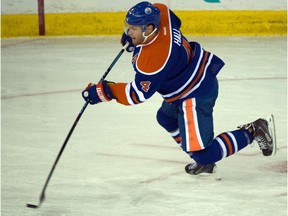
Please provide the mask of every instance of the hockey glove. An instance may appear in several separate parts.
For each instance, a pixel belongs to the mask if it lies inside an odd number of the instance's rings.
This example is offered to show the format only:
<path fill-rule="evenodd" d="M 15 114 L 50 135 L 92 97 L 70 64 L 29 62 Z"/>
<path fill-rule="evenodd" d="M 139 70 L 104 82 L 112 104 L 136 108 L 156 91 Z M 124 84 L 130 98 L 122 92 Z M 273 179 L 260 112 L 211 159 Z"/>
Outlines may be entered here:
<path fill-rule="evenodd" d="M 96 104 L 102 102 L 107 102 L 112 100 L 113 98 L 112 94 L 111 93 L 109 85 L 114 83 L 115 82 L 110 82 L 103 80 L 105 81 L 101 81 L 97 84 L 95 84 L 89 83 L 88 85 L 84 91 L 82 91 L 82 96 L 86 102 L 89 100 L 90 105 L 91 104 Z"/>
<path fill-rule="evenodd" d="M 133 43 L 132 44 L 132 40 L 130 36 L 125 34 L 124 32 L 121 39 L 121 43 L 124 47 L 126 43 L 129 43 L 128 47 L 126 49 L 127 52 L 133 52 L 135 47 Z"/>

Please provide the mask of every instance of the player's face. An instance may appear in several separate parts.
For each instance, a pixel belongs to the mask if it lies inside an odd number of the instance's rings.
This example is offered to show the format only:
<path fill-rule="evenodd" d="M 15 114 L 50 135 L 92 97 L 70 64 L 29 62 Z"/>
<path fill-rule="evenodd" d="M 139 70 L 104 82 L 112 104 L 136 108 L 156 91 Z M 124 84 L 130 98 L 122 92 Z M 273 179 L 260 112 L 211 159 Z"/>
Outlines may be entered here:
<path fill-rule="evenodd" d="M 134 45 L 136 46 L 142 43 L 144 39 L 142 31 L 142 26 L 134 26 L 130 25 L 125 32 L 130 36 Z"/>

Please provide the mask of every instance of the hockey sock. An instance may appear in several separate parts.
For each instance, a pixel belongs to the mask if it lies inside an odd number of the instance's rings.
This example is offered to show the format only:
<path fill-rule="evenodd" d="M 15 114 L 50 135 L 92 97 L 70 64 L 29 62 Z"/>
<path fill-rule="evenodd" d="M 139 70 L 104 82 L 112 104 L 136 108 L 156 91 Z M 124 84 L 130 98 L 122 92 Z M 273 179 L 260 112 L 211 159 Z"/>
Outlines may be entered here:
<path fill-rule="evenodd" d="M 247 131 L 245 130 L 234 130 L 236 131 L 229 132 L 225 132 L 217 136 L 213 141 L 211 145 L 204 149 L 200 151 L 196 151 L 189 155 L 196 161 L 196 162 L 202 165 L 205 165 L 212 164 L 224 158 L 234 154 L 244 148 L 249 144 L 252 143 L 253 139 L 252 135 Z"/>
<path fill-rule="evenodd" d="M 182 138 L 181 138 L 179 129 L 176 130 L 172 132 L 169 132 L 172 137 L 181 148 L 181 146 Z"/>
<path fill-rule="evenodd" d="M 178 127 L 178 123 L 177 110 L 175 106 L 166 102 L 163 102 L 162 105 L 158 111 L 156 117 L 159 124 L 168 132 L 169 132 L 172 137 L 176 142 L 177 144 L 181 146 L 181 142 L 182 140 L 180 134 L 179 128 Z"/>

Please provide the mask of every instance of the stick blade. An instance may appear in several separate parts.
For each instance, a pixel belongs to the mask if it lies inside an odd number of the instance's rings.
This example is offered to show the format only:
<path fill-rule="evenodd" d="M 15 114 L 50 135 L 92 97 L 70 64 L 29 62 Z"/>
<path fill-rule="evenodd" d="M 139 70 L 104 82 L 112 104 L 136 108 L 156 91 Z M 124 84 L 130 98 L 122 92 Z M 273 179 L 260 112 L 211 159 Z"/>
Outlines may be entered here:
<path fill-rule="evenodd" d="M 26 204 L 26 207 L 35 209 L 39 207 L 39 206 L 32 204 Z"/>
<path fill-rule="evenodd" d="M 45 195 L 44 191 L 45 191 L 47 185 L 46 184 L 40 196 L 39 200 L 38 205 L 28 203 L 27 202 L 26 207 L 35 209 L 40 208 L 41 205 L 45 199 Z"/>

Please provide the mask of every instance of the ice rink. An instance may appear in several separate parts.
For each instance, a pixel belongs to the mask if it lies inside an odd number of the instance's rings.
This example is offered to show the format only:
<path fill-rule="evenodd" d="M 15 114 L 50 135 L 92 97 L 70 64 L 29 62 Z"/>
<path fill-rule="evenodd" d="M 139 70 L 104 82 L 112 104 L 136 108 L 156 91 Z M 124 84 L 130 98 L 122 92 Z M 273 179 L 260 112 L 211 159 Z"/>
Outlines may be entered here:
<path fill-rule="evenodd" d="M 41 191 L 57 155 L 73 123 L 84 103 L 80 93 L 88 83 L 98 81 L 121 49 L 118 37 L 53 37 L 49 38 L 32 38 L 2 39 L 1 82 L 2 113 L 1 152 L 1 212 L 3 216 L 175 216 L 287 216 L 287 46 L 286 37 L 190 37 L 189 39 L 201 43 L 204 49 L 211 51 L 223 59 L 227 63 L 219 75 L 220 90 L 214 113 L 215 121 L 215 135 L 235 129 L 240 124 L 247 123 L 273 113 L 275 117 L 278 143 L 277 155 L 264 158 L 256 143 L 253 147 L 249 146 L 235 155 L 218 162 L 218 171 L 215 175 L 221 176 L 222 180 L 217 180 L 213 177 L 194 177 L 185 173 L 184 166 L 192 161 L 158 124 L 155 117 L 162 100 L 159 95 L 155 95 L 148 101 L 138 106 L 126 107 L 114 102 L 88 106 L 71 137 L 46 190 L 46 199 L 40 209 L 28 209 L 26 203 L 37 204 Z M 131 63 L 131 54 L 125 52 L 107 76 L 107 80 L 127 82 L 132 81 L 134 74 Z"/>

